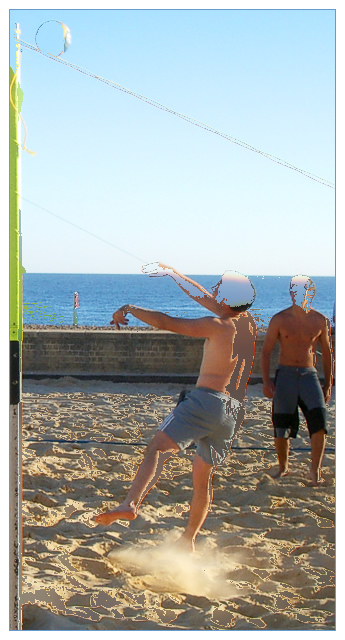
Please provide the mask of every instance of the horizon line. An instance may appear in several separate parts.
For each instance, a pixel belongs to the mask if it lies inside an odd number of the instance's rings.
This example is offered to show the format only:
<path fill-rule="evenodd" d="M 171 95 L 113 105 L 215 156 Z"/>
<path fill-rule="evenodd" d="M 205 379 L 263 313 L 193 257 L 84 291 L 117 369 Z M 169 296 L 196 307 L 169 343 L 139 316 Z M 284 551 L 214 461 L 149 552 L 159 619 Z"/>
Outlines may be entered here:
<path fill-rule="evenodd" d="M 145 276 L 148 274 L 136 273 L 106 273 L 75 272 L 50 272 L 34 271 L 30 272 L 24 271 L 23 276 L 28 274 L 33 275 L 108 275 L 139 275 Z M 292 277 L 291 274 L 250 274 L 246 277 L 262 277 L 260 278 L 269 277 Z M 219 277 L 219 272 L 215 273 L 186 273 L 187 276 L 214 276 Z M 319 275 L 312 274 L 310 277 L 336 277 L 335 274 L 331 275 L 327 274 Z"/>

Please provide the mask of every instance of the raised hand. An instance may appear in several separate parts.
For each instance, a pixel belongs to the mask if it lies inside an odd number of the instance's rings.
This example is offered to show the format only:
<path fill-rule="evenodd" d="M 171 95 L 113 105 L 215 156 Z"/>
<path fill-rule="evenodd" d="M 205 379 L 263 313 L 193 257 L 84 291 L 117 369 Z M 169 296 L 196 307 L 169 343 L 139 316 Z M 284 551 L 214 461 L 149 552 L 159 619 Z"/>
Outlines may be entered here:
<path fill-rule="evenodd" d="M 141 269 L 144 274 L 148 274 L 151 277 L 160 277 L 168 275 L 173 271 L 172 268 L 160 262 L 155 262 L 142 266 L 142 269 Z"/>
<path fill-rule="evenodd" d="M 116 329 L 120 331 L 120 324 L 125 325 L 127 325 L 129 321 L 126 317 L 126 312 L 123 306 L 119 309 L 113 313 L 113 319 L 110 323 L 111 325 L 115 325 Z"/>

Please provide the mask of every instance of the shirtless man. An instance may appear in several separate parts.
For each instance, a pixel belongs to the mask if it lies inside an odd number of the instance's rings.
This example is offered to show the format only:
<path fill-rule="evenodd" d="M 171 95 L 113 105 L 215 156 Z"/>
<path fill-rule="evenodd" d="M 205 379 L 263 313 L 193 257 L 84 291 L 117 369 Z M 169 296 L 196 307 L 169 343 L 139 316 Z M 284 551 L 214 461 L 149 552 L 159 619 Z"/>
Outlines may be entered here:
<path fill-rule="evenodd" d="M 288 474 L 289 437 L 296 438 L 299 424 L 298 406 L 300 406 L 306 419 L 311 441 L 311 477 L 313 486 L 317 486 L 321 479 L 321 466 L 326 440 L 326 403 L 331 398 L 332 384 L 332 358 L 330 340 L 331 333 L 329 320 L 322 314 L 312 309 L 310 305 L 315 292 L 315 286 L 311 279 L 306 276 L 299 275 L 291 279 L 290 286 L 290 294 L 293 302 L 292 306 L 273 316 L 269 325 L 263 348 L 261 362 L 264 395 L 269 398 L 273 398 L 273 408 L 272 412 L 274 429 L 275 443 L 279 464 L 279 470 L 275 477 L 280 477 Z M 278 339 L 280 346 L 280 357 L 274 384 L 269 378 L 271 352 Z M 321 345 L 325 382 L 322 390 L 317 374 L 316 365 L 316 348 L 319 341 Z"/>
<path fill-rule="evenodd" d="M 131 304 L 125 305 L 114 313 L 112 322 L 117 328 L 128 323 L 127 313 L 154 327 L 197 338 L 205 338 L 204 351 L 200 372 L 195 388 L 165 419 L 147 448 L 142 462 L 127 496 L 123 503 L 114 510 L 99 514 L 95 519 L 97 523 L 108 525 L 118 519 L 132 520 L 137 517 L 139 506 L 147 493 L 157 481 L 162 471 L 164 462 L 175 452 L 185 449 L 193 442 L 197 442 L 197 450 L 193 460 L 193 494 L 187 526 L 181 540 L 182 545 L 193 552 L 196 537 L 206 517 L 212 501 L 212 476 L 215 467 L 223 461 L 229 451 L 231 440 L 243 421 L 244 413 L 243 401 L 254 358 L 255 343 L 257 328 L 252 316 L 246 312 L 255 299 L 255 290 L 249 279 L 235 272 L 226 272 L 210 293 L 200 285 L 177 271 L 161 263 L 155 263 L 142 269 L 152 276 L 169 275 L 184 292 L 218 317 L 204 317 L 196 319 L 186 319 L 176 318 L 160 312 L 143 309 Z"/>

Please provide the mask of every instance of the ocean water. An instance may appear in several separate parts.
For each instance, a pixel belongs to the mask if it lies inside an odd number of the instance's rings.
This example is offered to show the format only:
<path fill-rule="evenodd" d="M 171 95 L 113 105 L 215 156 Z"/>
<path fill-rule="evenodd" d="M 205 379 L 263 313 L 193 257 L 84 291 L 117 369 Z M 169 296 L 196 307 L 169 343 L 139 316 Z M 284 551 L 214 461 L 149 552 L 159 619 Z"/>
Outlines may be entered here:
<path fill-rule="evenodd" d="M 73 321 L 73 308 L 74 292 L 79 292 L 78 325 L 91 326 L 108 326 L 112 317 L 112 313 L 122 305 L 128 303 L 164 312 L 174 316 L 193 318 L 207 316 L 211 313 L 191 299 L 168 277 L 151 278 L 145 275 L 83 274 L 57 274 L 25 273 L 23 277 L 24 324 L 61 325 L 71 325 Z M 250 276 L 256 291 L 256 299 L 251 310 L 255 316 L 259 316 L 258 326 L 267 326 L 272 315 L 291 305 L 289 290 L 290 276 Z M 313 301 L 314 308 L 332 319 L 335 299 L 335 277 L 315 277 L 311 276 L 316 286 L 316 294 Z M 208 290 L 220 279 L 215 275 L 192 275 L 191 277 Z M 129 326 L 144 326 L 139 320 L 130 316 Z"/>

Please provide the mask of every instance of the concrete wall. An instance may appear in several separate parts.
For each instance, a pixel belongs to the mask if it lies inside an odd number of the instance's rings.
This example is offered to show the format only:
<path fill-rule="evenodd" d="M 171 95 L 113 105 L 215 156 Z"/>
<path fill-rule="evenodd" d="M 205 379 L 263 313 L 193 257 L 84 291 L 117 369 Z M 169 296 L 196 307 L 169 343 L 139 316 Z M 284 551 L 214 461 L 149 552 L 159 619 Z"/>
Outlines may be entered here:
<path fill-rule="evenodd" d="M 141 375 L 164 379 L 171 378 L 195 377 L 198 373 L 202 357 L 203 339 L 197 339 L 161 331 L 118 331 L 88 330 L 84 331 L 80 330 L 25 330 L 23 344 L 23 375 L 36 374 L 113 376 L 118 379 L 135 377 Z M 258 334 L 252 380 L 261 378 L 260 359 L 265 334 Z M 279 349 L 277 344 L 271 360 L 271 372 L 273 376 L 278 359 Z M 320 356 L 318 364 L 322 364 Z"/>

